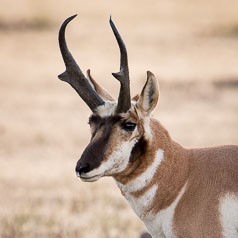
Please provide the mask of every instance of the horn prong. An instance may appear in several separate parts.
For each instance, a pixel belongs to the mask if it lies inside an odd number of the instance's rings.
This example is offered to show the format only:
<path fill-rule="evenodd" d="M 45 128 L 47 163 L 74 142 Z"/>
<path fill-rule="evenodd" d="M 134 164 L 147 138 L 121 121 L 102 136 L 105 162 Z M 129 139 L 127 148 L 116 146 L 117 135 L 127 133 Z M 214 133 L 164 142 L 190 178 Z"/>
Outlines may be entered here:
<path fill-rule="evenodd" d="M 70 84 L 75 90 L 79 95 L 86 103 L 93 112 L 95 112 L 97 107 L 104 104 L 105 103 L 101 97 L 95 92 L 85 76 L 84 75 L 80 68 L 71 54 L 67 46 L 67 44 L 65 38 L 65 31 L 68 24 L 70 22 L 78 15 L 73 15 L 65 20 L 61 26 L 59 31 L 59 35 L 58 37 L 60 50 L 66 67 L 66 71 L 58 76 L 58 78 Z"/>
<path fill-rule="evenodd" d="M 120 83 L 121 84 L 120 91 L 118 99 L 118 103 L 116 111 L 116 113 L 120 113 L 128 111 L 131 106 L 130 89 L 129 70 L 128 63 L 128 59 L 126 47 L 124 42 L 121 37 L 121 36 L 112 20 L 112 19 L 111 15 L 110 18 L 109 22 L 113 32 L 118 44 L 120 51 L 120 71 L 117 73 L 112 73 L 112 74 Z"/>

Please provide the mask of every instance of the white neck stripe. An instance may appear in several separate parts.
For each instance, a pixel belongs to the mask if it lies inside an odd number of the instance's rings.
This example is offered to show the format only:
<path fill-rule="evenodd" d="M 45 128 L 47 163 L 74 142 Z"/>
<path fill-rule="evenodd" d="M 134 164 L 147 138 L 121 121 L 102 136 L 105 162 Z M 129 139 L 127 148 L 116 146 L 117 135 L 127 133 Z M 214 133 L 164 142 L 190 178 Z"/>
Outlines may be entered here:
<path fill-rule="evenodd" d="M 159 149 L 156 154 L 153 163 L 138 177 L 137 177 L 132 181 L 127 184 L 123 185 L 119 183 L 118 184 L 119 187 L 123 190 L 125 189 L 126 191 L 131 192 L 135 192 L 142 189 L 147 185 L 149 181 L 151 181 L 155 174 L 160 164 L 164 157 L 164 151 L 160 149 Z"/>

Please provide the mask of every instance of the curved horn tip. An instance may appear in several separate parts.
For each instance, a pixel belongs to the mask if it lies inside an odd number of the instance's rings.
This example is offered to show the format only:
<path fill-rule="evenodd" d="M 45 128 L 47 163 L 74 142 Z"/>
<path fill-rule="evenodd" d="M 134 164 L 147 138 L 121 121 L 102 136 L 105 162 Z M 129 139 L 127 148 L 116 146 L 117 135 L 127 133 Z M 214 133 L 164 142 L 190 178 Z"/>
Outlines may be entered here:
<path fill-rule="evenodd" d="M 64 20 L 64 21 L 61 26 L 59 32 L 59 38 L 60 38 L 64 37 L 64 33 L 67 26 L 69 22 L 70 22 L 78 15 L 76 14 L 74 15 L 73 15 Z"/>
<path fill-rule="evenodd" d="M 111 27 L 115 27 L 115 25 L 112 19 L 112 16 L 110 14 L 109 22 L 111 26 Z"/>
<path fill-rule="evenodd" d="M 78 16 L 78 14 L 75 14 L 69 17 L 67 18 L 71 20 Z"/>
<path fill-rule="evenodd" d="M 113 22 L 111 13 L 110 16 L 109 21 L 110 23 Z"/>
<path fill-rule="evenodd" d="M 73 15 L 69 17 L 64 21 L 63 25 L 66 24 L 67 24 L 75 18 L 78 14 L 74 14 L 76 15 Z"/>

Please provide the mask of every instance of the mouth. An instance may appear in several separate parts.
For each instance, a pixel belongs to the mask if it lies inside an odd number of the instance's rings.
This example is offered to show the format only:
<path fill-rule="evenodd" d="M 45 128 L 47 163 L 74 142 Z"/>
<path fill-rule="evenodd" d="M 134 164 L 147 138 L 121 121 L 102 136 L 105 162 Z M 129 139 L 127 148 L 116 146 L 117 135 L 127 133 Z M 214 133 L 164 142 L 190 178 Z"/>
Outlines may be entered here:
<path fill-rule="evenodd" d="M 80 178 L 83 182 L 92 182 L 96 181 L 101 177 L 103 177 L 101 175 L 89 176 L 85 173 L 80 173 L 82 174 L 76 173 L 76 176 Z"/>

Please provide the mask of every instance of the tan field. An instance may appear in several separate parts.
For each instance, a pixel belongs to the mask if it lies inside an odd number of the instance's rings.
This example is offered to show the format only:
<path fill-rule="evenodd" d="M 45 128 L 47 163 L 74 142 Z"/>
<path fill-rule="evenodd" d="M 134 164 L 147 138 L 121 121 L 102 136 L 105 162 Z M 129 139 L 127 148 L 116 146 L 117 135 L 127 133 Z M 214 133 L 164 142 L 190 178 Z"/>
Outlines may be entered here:
<path fill-rule="evenodd" d="M 97 237 L 108 238 L 139 237 L 140 232 L 146 229 L 129 207 L 111 178 L 106 178 L 94 183 L 84 183 L 77 179 L 74 172 L 75 165 L 90 137 L 89 127 L 87 122 L 90 111 L 70 86 L 57 79 L 57 75 L 65 70 L 58 47 L 57 38 L 59 26 L 66 17 L 79 12 L 79 16 L 67 28 L 67 39 L 71 50 L 84 71 L 89 67 L 98 82 L 110 91 L 113 96 L 117 99 L 119 84 L 110 74 L 119 70 L 119 51 L 107 20 L 111 14 L 127 45 L 130 66 L 132 95 L 139 93 L 146 79 L 146 70 L 151 70 L 159 79 L 161 93 L 160 102 L 154 114 L 169 131 L 173 139 L 187 147 L 196 147 L 238 143 L 238 0 L 216 0 L 204 1 L 187 0 L 173 1 L 154 0 L 140 1 L 133 0 L 111 1 L 41 0 L 0 0 L 0 64 L 1 68 L 0 87 L 0 238 L 24 237 L 65 238 Z"/>

